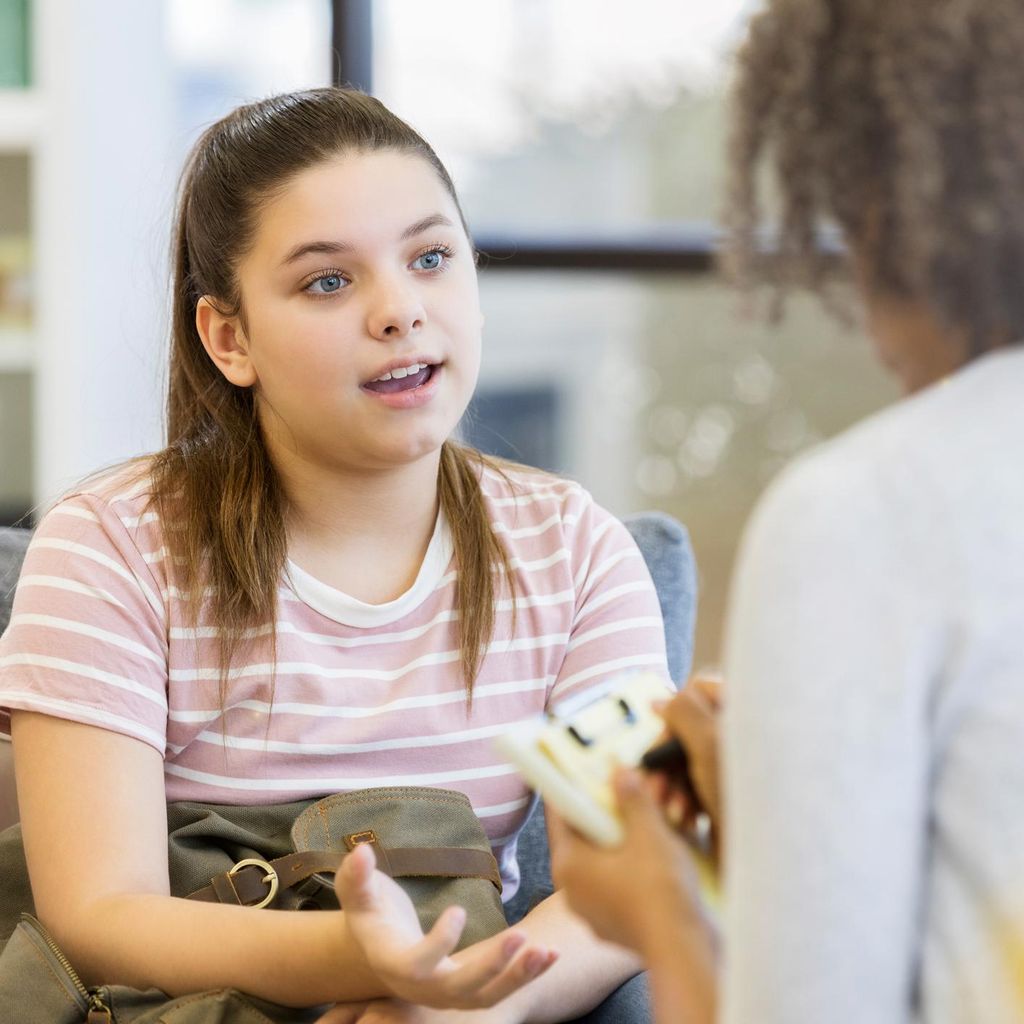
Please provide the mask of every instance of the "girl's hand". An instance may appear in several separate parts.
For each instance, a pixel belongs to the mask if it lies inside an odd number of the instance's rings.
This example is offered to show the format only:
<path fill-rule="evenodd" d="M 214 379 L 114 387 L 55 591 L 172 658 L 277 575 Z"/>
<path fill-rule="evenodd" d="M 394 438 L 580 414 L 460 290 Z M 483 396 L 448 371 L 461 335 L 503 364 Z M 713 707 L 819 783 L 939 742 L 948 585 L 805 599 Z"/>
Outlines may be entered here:
<path fill-rule="evenodd" d="M 627 835 L 619 848 L 598 848 L 570 828 L 549 805 L 546 809 L 550 837 L 552 874 L 558 888 L 566 894 L 571 909 L 584 918 L 599 937 L 634 950 L 650 963 L 651 955 L 675 944 L 677 935 L 697 925 L 700 929 L 709 928 L 703 915 L 694 866 L 685 842 L 670 829 L 648 782 L 637 772 L 620 769 L 613 779 Z"/>
<path fill-rule="evenodd" d="M 340 1004 L 318 1019 L 318 1024 L 519 1024 L 516 1020 L 507 1014 L 500 1013 L 500 1008 L 471 1011 L 432 1009 L 414 1005 L 398 1000 L 376 1000 L 368 1003 L 352 1004 Z"/>
<path fill-rule="evenodd" d="M 459 907 L 448 907 L 425 936 L 422 932 L 414 906 L 405 891 L 389 877 L 375 870 L 375 856 L 369 845 L 359 845 L 344 860 L 334 883 L 344 914 L 345 925 L 371 969 L 396 999 L 422 1007 L 473 1009 L 492 1006 L 544 972 L 557 959 L 557 953 L 529 943 L 523 932 L 508 930 L 454 953 L 465 923 L 465 911 Z"/>

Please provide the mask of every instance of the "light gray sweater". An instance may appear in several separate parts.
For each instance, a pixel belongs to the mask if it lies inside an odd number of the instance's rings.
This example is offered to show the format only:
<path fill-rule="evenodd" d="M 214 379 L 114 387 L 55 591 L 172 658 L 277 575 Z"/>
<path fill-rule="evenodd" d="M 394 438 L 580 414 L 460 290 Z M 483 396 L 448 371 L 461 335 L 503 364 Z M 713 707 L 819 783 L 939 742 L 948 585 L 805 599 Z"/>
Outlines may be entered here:
<path fill-rule="evenodd" d="M 747 531 L 736 576 L 724 661 L 728 689 L 725 722 L 727 884 L 724 1020 L 731 1024 L 953 1024 L 1024 1021 L 1024 346 L 986 355 L 940 384 L 899 403 L 801 458 L 768 489 Z"/>

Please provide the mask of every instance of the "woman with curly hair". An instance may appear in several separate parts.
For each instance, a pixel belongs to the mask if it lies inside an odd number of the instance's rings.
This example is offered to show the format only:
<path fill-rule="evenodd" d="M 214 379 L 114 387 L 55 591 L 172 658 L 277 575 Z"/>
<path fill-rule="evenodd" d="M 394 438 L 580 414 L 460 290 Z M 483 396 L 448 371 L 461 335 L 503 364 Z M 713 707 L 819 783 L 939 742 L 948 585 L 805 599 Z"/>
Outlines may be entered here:
<path fill-rule="evenodd" d="M 1024 5 L 1016 0 L 770 0 L 741 50 L 731 160 L 731 269 L 744 281 L 767 273 L 783 291 L 801 285 L 827 294 L 844 264 L 855 280 L 874 345 L 908 392 L 903 400 L 801 458 L 768 488 L 747 530 L 735 579 L 723 664 L 728 685 L 722 724 L 725 890 L 720 963 L 717 933 L 701 906 L 687 849 L 665 825 L 652 790 L 628 773 L 618 779 L 630 838 L 617 851 L 596 851 L 556 822 L 555 868 L 573 903 L 603 936 L 636 948 L 648 959 L 659 1020 L 773 1024 L 1024 1021 L 1024 476 L 1019 465 L 1024 429 Z M 715 820 L 715 707 L 697 692 L 674 700 L 666 719 L 689 746 L 698 791 Z M 767 257 L 758 249 L 760 171 L 768 163 L 781 200 L 779 246 Z M 823 224 L 841 228 L 849 258 L 838 262 L 817 244 Z"/>

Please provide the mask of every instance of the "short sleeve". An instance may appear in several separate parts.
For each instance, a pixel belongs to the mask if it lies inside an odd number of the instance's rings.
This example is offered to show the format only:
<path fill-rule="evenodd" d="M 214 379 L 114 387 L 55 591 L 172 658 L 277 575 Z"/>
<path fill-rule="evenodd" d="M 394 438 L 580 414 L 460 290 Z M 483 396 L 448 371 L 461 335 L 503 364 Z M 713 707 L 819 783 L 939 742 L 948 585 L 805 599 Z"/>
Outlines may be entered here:
<path fill-rule="evenodd" d="M 645 669 L 662 676 L 670 688 L 662 614 L 653 582 L 639 549 L 623 523 L 595 503 L 587 492 L 580 490 L 567 502 L 566 520 L 572 523 L 567 529 L 566 545 L 569 551 L 576 602 L 566 654 L 548 697 L 548 708 L 619 673 Z"/>
<path fill-rule="evenodd" d="M 138 533 L 131 531 L 106 501 L 94 495 L 78 494 L 64 499 L 42 519 L 29 545 L 14 598 L 11 621 L 0 642 L 0 731 L 9 735 L 11 710 L 27 710 L 105 728 L 143 741 L 165 754 L 167 718 L 168 636 L 164 596 L 152 563 L 161 561 L 161 553 L 139 550 Z"/>

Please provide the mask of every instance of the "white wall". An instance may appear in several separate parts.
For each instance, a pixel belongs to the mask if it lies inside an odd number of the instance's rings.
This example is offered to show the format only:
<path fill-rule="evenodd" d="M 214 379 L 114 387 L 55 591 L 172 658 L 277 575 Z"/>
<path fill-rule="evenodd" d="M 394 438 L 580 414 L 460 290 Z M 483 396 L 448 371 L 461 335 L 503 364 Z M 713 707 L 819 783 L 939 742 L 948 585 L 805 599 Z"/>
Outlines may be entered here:
<path fill-rule="evenodd" d="M 104 465 L 160 444 L 167 254 L 174 175 L 181 156 L 171 152 L 171 95 L 163 28 L 163 4 L 149 0 L 94 0 L 88 3 L 34 0 L 35 77 L 40 91 L 43 129 L 32 174 L 37 325 L 35 372 L 35 499 L 44 504 L 76 479 Z"/>

